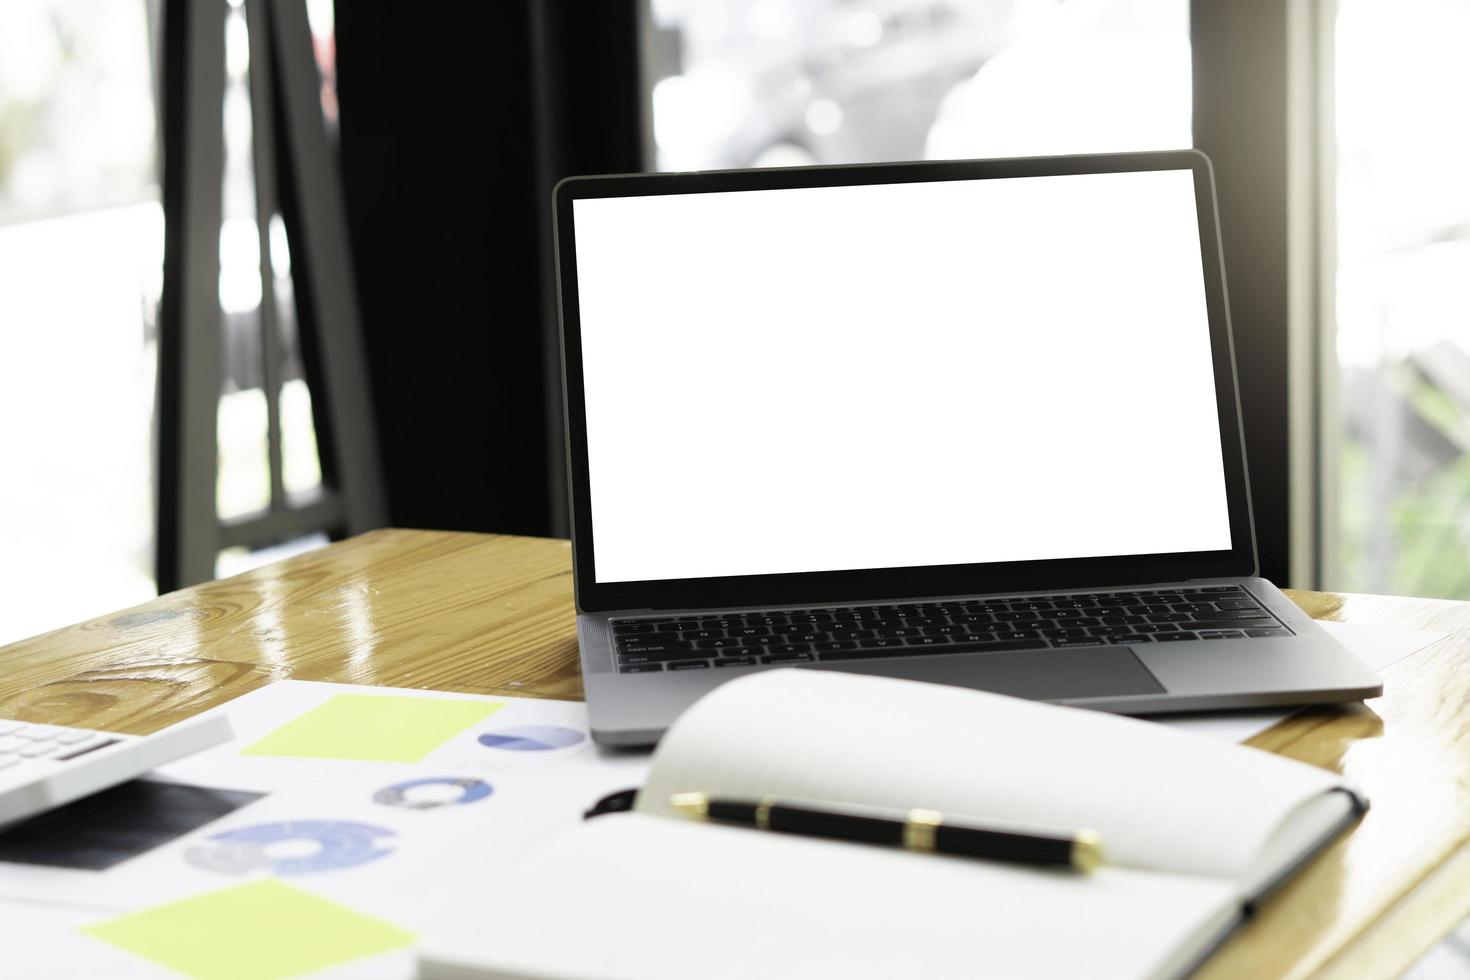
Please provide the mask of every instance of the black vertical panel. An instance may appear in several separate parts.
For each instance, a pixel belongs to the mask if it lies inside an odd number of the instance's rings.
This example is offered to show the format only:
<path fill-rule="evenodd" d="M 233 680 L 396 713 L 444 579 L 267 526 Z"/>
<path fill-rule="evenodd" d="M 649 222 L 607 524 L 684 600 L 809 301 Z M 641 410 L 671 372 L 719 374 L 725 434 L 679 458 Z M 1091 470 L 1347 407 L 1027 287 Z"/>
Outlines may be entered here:
<path fill-rule="evenodd" d="M 554 181 L 567 173 L 639 169 L 640 127 L 635 5 L 632 0 L 593 4 L 522 2 L 452 5 L 391 5 L 384 0 L 355 0 L 338 4 L 336 15 L 341 154 L 349 218 L 393 524 L 403 526 L 550 534 L 561 508 L 552 360 L 547 196 Z"/>
<path fill-rule="evenodd" d="M 1289 305 L 1288 246 L 1288 5 L 1277 0 L 1193 0 L 1190 9 L 1194 67 L 1194 144 L 1214 160 L 1223 247 L 1234 336 L 1244 430 L 1261 574 L 1282 585 L 1291 584 L 1290 554 L 1288 317 Z"/>

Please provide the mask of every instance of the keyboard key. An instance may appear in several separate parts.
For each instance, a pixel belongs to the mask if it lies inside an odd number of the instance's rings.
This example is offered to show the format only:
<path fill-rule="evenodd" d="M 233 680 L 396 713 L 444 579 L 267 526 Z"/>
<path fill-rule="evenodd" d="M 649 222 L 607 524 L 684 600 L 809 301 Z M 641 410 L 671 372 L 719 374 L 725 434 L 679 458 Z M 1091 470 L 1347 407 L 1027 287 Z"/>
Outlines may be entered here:
<path fill-rule="evenodd" d="M 761 662 L 767 664 L 809 662 L 813 660 L 813 655 L 809 653 L 800 653 L 796 654 L 785 653 L 762 656 Z"/>
<path fill-rule="evenodd" d="M 959 642 L 924 648 L 902 647 L 825 652 L 818 655 L 821 661 L 835 661 L 911 655 L 927 655 L 1004 652 L 1047 648 L 1047 642 L 1038 640 L 1003 641 L 982 643 Z"/>
<path fill-rule="evenodd" d="M 1253 628 L 1244 630 L 1245 635 L 1249 637 L 1260 638 L 1291 635 L 1288 630 L 1281 628 Z"/>
<path fill-rule="evenodd" d="M 710 663 L 706 660 L 687 660 L 671 662 L 667 665 L 667 670 L 684 670 L 708 668 Z"/>
<path fill-rule="evenodd" d="M 32 744 L 31 740 L 12 735 L 0 736 L 0 753 L 10 753 Z"/>
<path fill-rule="evenodd" d="M 1193 640 L 1197 638 L 1193 632 L 1181 631 L 1181 632 L 1157 634 L 1153 637 L 1154 641 L 1159 642 L 1171 642 L 1178 641 Z"/>
<path fill-rule="evenodd" d="M 1052 640 L 1052 646 L 1060 648 L 1087 646 L 1091 646 L 1095 647 L 1103 645 L 1104 639 L 1085 637 L 1065 637 Z"/>
<path fill-rule="evenodd" d="M 55 740 L 62 745 L 72 745 L 88 741 L 95 737 L 96 733 L 88 730 L 78 729 L 70 729 L 62 732 L 56 736 Z"/>
<path fill-rule="evenodd" d="M 25 758 L 34 758 L 47 756 L 61 747 L 59 742 L 51 740 L 35 740 L 15 751 L 15 755 Z"/>
<path fill-rule="evenodd" d="M 14 734 L 20 737 L 32 740 L 47 740 L 63 731 L 60 727 L 42 724 L 28 724 L 17 730 Z"/>
<path fill-rule="evenodd" d="M 0 770 L 3 770 L 12 765 L 20 764 L 20 756 L 6 754 L 8 755 L 0 755 Z"/>
<path fill-rule="evenodd" d="M 1192 621 L 1184 624 L 1184 628 L 1198 631 L 1202 630 L 1243 629 L 1250 627 L 1264 627 L 1277 625 L 1274 620 L 1267 618 L 1257 618 L 1250 620 L 1226 620 Z"/>
<path fill-rule="evenodd" d="M 757 661 L 755 657 L 751 656 L 741 656 L 737 657 L 723 657 L 712 660 L 713 666 L 717 668 L 726 667 L 754 665 Z"/>
<path fill-rule="evenodd" d="M 618 636 L 653 632 L 655 627 L 651 624 L 645 623 L 625 623 L 613 625 L 613 633 Z"/>
<path fill-rule="evenodd" d="M 855 641 L 827 641 L 814 644 L 817 651 L 833 651 L 857 649 L 858 645 Z"/>
<path fill-rule="evenodd" d="M 717 650 L 735 648 L 739 647 L 744 643 L 742 638 L 727 638 L 707 639 L 698 641 L 694 644 L 695 648 L 700 650 L 709 649 Z"/>
<path fill-rule="evenodd" d="M 626 673 L 633 673 L 663 671 L 664 667 L 662 662 L 653 662 L 649 663 L 641 663 L 619 664 L 619 672 Z"/>
<path fill-rule="evenodd" d="M 670 640 L 668 641 L 651 641 L 647 643 L 637 643 L 620 647 L 620 653 L 637 654 L 685 653 L 693 648 L 691 643 L 684 641 Z"/>

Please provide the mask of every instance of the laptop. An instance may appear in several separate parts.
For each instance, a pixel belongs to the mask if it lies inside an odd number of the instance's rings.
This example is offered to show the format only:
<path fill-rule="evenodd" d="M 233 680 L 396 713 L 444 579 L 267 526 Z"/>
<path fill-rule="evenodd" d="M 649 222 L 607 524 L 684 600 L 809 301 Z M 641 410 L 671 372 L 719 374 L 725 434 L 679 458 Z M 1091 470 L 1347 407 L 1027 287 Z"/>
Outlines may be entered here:
<path fill-rule="evenodd" d="M 554 193 L 578 640 L 592 731 L 604 745 L 650 745 L 695 700 L 727 679 L 787 666 L 912 678 L 1128 714 L 1334 702 L 1380 695 L 1380 679 L 1258 574 L 1210 162 L 1198 151 L 569 178 Z"/>

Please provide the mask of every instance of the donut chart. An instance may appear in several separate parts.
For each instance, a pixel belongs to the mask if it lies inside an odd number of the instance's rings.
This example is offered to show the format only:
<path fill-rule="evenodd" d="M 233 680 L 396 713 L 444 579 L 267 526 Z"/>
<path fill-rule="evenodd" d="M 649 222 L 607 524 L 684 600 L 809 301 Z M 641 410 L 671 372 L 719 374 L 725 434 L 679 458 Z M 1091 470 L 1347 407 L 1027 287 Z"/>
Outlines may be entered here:
<path fill-rule="evenodd" d="M 279 875 L 304 874 L 346 868 L 372 861 L 393 853 L 390 843 L 396 836 L 393 831 L 372 825 L 346 821 L 320 820 L 300 820 L 256 825 L 215 834 L 188 849 L 184 857 L 188 863 L 201 869 L 233 874 L 266 871 Z"/>
<path fill-rule="evenodd" d="M 401 782 L 378 790 L 372 797 L 375 803 L 409 809 L 424 810 L 471 803 L 489 797 L 494 790 L 491 785 L 481 780 L 467 777 L 429 777 Z"/>

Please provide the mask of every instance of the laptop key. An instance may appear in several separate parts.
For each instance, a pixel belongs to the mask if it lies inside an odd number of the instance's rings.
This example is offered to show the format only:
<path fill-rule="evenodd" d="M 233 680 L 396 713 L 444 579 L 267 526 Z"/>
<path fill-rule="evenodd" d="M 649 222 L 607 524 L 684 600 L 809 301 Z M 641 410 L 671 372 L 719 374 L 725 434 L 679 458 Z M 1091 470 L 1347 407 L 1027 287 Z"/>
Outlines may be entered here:
<path fill-rule="evenodd" d="M 833 661 L 916 655 L 943 655 L 973 653 L 1002 652 L 1047 648 L 1046 642 L 1039 640 L 1005 641 L 982 643 L 960 642 L 920 648 L 902 647 L 823 652 L 817 655 L 820 661 Z"/>
<path fill-rule="evenodd" d="M 1250 627 L 1264 627 L 1277 625 L 1275 620 L 1265 617 L 1258 617 L 1250 620 L 1228 620 L 1192 621 L 1182 624 L 1182 628 L 1198 631 L 1205 630 L 1240 630 Z"/>
<path fill-rule="evenodd" d="M 617 667 L 620 673 L 634 673 L 664 671 L 664 666 L 662 662 L 621 664 Z"/>
<path fill-rule="evenodd" d="M 672 660 L 687 659 L 698 656 L 698 652 L 688 649 L 679 649 L 679 650 L 645 653 L 637 653 L 619 652 L 617 656 L 617 662 L 621 664 L 628 663 L 666 662 Z"/>
<path fill-rule="evenodd" d="M 672 662 L 666 665 L 668 670 L 679 670 L 700 669 L 709 667 L 709 661 L 705 660 L 687 660 Z"/>
<path fill-rule="evenodd" d="M 1192 632 L 1184 631 L 1179 631 L 1181 632 L 1157 634 L 1153 636 L 1154 641 L 1159 642 L 1169 642 L 1191 640 L 1197 639 L 1196 634 Z"/>
<path fill-rule="evenodd" d="M 715 668 L 752 665 L 757 664 L 757 659 L 752 656 L 738 656 L 736 657 L 722 657 L 712 660 L 712 664 Z"/>
<path fill-rule="evenodd" d="M 1052 646 L 1060 648 L 1090 646 L 1097 647 L 1104 645 L 1104 638 L 1086 637 L 1063 637 L 1052 640 Z"/>
<path fill-rule="evenodd" d="M 767 664 L 787 663 L 810 662 L 813 660 L 813 655 L 809 653 L 797 653 L 793 654 L 772 654 L 761 657 L 761 662 Z"/>
<path fill-rule="evenodd" d="M 652 641 L 645 643 L 635 643 L 624 646 L 620 645 L 619 652 L 630 654 L 649 654 L 680 653 L 689 651 L 692 647 L 692 643 L 676 640 L 668 640 L 664 641 Z"/>
<path fill-rule="evenodd" d="M 619 636 L 643 633 L 650 633 L 654 631 L 654 625 L 645 623 L 627 623 L 623 624 L 614 624 L 613 629 L 614 635 Z"/>
<path fill-rule="evenodd" d="M 1279 628 L 1259 628 L 1245 629 L 1244 632 L 1247 637 L 1260 638 L 1291 635 L 1287 629 Z"/>
<path fill-rule="evenodd" d="M 1135 644 L 1148 642 L 1152 642 L 1152 637 L 1148 635 L 1138 634 L 1130 634 L 1126 635 L 1116 635 L 1103 638 L 1110 644 Z"/>
<path fill-rule="evenodd" d="M 819 642 L 815 644 L 816 651 L 831 651 L 850 650 L 858 648 L 858 644 L 853 641 L 834 640 L 834 641 Z"/>

